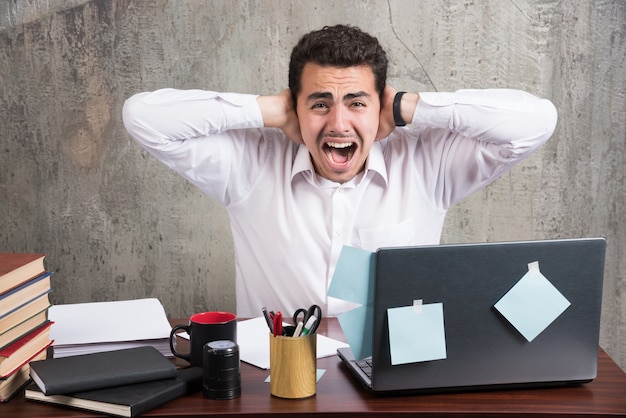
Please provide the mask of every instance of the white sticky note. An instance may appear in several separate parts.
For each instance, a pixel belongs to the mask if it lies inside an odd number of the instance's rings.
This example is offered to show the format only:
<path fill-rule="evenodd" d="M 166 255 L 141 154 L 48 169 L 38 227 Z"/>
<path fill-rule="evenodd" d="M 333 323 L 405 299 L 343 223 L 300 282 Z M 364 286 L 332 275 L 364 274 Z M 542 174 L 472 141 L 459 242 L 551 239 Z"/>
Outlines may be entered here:
<path fill-rule="evenodd" d="M 414 305 L 388 309 L 389 334 L 391 361 L 392 365 L 404 364 L 444 359 L 447 357 L 444 324 L 443 303 L 421 304 L 421 312 L 416 312 Z"/>
<path fill-rule="evenodd" d="M 530 263 L 528 271 L 494 306 L 530 343 L 568 308 L 571 304 L 540 271 L 537 263 Z"/>

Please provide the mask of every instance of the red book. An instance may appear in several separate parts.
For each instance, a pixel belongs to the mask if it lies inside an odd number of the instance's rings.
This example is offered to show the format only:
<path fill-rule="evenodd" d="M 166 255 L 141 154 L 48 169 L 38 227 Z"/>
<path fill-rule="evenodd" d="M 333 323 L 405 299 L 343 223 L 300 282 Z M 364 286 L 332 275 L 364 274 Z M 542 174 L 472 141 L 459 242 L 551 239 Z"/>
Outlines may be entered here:
<path fill-rule="evenodd" d="M 37 354 L 51 345 L 52 341 L 49 339 L 52 322 L 48 322 L 18 340 L 0 351 L 0 379 L 7 377 L 19 369 L 23 365 L 33 359 Z"/>
<path fill-rule="evenodd" d="M 24 387 L 30 380 L 30 365 L 27 363 L 22 366 L 10 375 L 4 378 L 0 378 L 0 402 L 5 402 L 9 400 L 18 393 L 20 389 Z M 47 356 L 46 348 L 44 349 L 36 355 L 31 361 L 44 360 Z"/>
<path fill-rule="evenodd" d="M 45 255 L 41 254 L 7 253 L 0 253 L 0 294 L 1 294 L 31 279 L 40 275 L 45 272 L 44 263 Z"/>

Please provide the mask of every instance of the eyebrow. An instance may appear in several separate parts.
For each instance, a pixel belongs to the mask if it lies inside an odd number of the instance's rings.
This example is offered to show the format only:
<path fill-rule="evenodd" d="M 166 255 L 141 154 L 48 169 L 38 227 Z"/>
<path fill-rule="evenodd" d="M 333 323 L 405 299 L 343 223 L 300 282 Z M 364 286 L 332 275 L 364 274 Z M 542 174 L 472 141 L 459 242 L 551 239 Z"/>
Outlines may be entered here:
<path fill-rule="evenodd" d="M 315 92 L 307 96 L 307 101 L 322 99 L 333 99 L 332 93 L 328 92 Z M 349 93 L 344 96 L 342 100 L 351 100 L 355 98 L 364 97 L 368 98 L 372 95 L 364 91 L 358 91 L 360 92 Z"/>

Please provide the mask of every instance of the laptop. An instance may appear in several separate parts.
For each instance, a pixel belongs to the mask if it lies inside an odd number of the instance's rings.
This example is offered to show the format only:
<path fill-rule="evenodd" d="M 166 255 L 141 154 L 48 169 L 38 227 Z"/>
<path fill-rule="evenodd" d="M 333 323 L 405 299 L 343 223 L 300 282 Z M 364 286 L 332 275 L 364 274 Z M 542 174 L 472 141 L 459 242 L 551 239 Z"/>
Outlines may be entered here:
<path fill-rule="evenodd" d="M 596 378 L 598 353 L 602 290 L 606 242 L 602 237 L 576 239 L 382 248 L 375 253 L 375 275 L 373 321 L 373 344 L 371 358 L 355 359 L 350 348 L 338 348 L 338 355 L 365 387 L 378 394 L 402 394 L 560 386 L 586 383 Z M 498 303 L 513 292 L 532 267 L 536 268 L 547 281 L 569 304 L 540 332 L 529 340 L 520 324 L 507 318 L 505 311 Z M 398 313 L 413 306 L 419 315 L 428 305 L 442 307 L 445 355 L 431 360 L 410 359 L 414 346 L 398 343 L 397 330 L 390 334 L 390 314 L 395 322 Z M 397 346 L 409 354 L 409 361 L 392 360 L 391 334 L 394 354 Z M 530 309 L 539 312 L 542 308 L 539 296 L 527 291 L 533 301 Z M 431 337 L 424 337 L 418 344 L 422 344 Z M 405 325 L 409 334 L 413 325 Z M 522 323 L 529 317 L 522 315 Z"/>

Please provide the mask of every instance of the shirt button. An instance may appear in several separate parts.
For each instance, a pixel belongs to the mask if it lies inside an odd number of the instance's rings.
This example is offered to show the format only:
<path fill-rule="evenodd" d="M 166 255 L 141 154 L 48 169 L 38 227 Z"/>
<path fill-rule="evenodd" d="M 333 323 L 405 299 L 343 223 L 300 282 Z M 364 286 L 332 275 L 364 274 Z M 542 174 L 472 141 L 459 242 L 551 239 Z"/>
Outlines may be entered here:
<path fill-rule="evenodd" d="M 336 235 L 340 237 L 343 236 L 343 232 L 342 230 L 338 230 L 336 233 Z"/>

